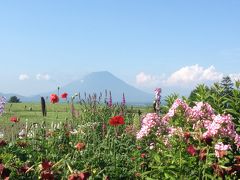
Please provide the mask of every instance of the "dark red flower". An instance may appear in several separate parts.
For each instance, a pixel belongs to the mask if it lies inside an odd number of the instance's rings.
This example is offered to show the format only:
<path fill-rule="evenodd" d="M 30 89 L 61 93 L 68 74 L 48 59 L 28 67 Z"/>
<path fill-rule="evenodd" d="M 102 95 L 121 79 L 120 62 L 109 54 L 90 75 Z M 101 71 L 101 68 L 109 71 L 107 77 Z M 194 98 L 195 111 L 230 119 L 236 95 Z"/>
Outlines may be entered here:
<path fill-rule="evenodd" d="M 26 173 L 30 168 L 29 166 L 25 164 L 26 165 L 23 165 L 20 169 L 21 174 L 22 173 Z"/>
<path fill-rule="evenodd" d="M 54 180 L 54 175 L 52 171 L 48 170 L 45 170 L 41 172 L 41 180 Z"/>
<path fill-rule="evenodd" d="M 68 93 L 66 93 L 66 92 L 62 94 L 61 97 L 63 99 L 67 99 Z"/>
<path fill-rule="evenodd" d="M 210 137 L 206 137 L 202 140 L 208 145 L 211 146 L 212 144 L 213 139 Z"/>
<path fill-rule="evenodd" d="M 12 116 L 10 119 L 10 121 L 15 123 L 19 121 L 21 119 L 15 116 Z"/>
<path fill-rule="evenodd" d="M 53 163 L 47 160 L 43 160 L 41 164 L 42 166 L 42 170 L 50 170 L 53 165 Z"/>
<path fill-rule="evenodd" d="M 59 97 L 55 94 L 51 94 L 50 98 L 50 102 L 54 104 L 59 102 Z"/>
<path fill-rule="evenodd" d="M 7 144 L 8 143 L 4 140 L 0 140 L 0 147 L 6 146 Z"/>
<path fill-rule="evenodd" d="M 0 178 L 6 180 L 8 180 L 11 172 L 11 170 L 5 167 L 5 165 L 1 163 L 0 166 Z"/>
<path fill-rule="evenodd" d="M 195 156 L 197 152 L 196 148 L 192 145 L 190 145 L 187 147 L 187 151 L 191 156 Z"/>
<path fill-rule="evenodd" d="M 116 116 L 112 117 L 109 121 L 109 124 L 112 126 L 116 126 L 125 124 L 124 119 L 122 116 Z"/>
<path fill-rule="evenodd" d="M 74 173 L 70 175 L 69 174 L 68 180 L 87 180 L 89 178 L 90 174 L 89 172 L 80 172 L 78 173 Z"/>

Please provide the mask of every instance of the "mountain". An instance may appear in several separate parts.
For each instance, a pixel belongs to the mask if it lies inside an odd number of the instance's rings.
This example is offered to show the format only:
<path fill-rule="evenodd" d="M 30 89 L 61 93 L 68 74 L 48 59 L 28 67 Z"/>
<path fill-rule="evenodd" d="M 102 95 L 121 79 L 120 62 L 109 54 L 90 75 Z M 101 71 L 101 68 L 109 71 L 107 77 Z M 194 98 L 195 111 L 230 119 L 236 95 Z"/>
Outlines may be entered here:
<path fill-rule="evenodd" d="M 75 81 L 65 86 L 60 89 L 61 92 L 67 92 L 70 94 L 80 93 L 82 95 L 86 92 L 87 94 L 91 94 L 95 93 L 99 94 L 101 91 L 104 95 L 105 90 L 111 91 L 112 95 L 112 98 L 114 102 L 121 102 L 123 93 L 125 94 L 126 100 L 129 103 L 147 103 L 152 102 L 152 95 L 142 91 L 128 84 L 116 77 L 112 74 L 106 71 L 103 71 L 99 72 L 95 72 L 90 74 L 86 76 L 82 79 Z"/>
<path fill-rule="evenodd" d="M 126 101 L 127 103 L 136 104 L 151 103 L 153 99 L 153 95 L 149 94 L 138 89 L 128 84 L 120 79 L 116 77 L 112 74 L 106 71 L 102 71 L 100 72 L 94 72 L 85 76 L 84 78 L 80 79 L 60 88 L 60 94 L 64 92 L 66 92 L 71 96 L 75 94 L 76 93 L 80 93 L 82 98 L 84 98 L 84 93 L 91 94 L 95 93 L 100 94 L 100 91 L 105 97 L 105 90 L 110 91 L 111 91 L 112 97 L 113 102 L 121 102 L 122 100 L 123 92 L 125 95 Z M 36 101 L 40 101 L 40 97 L 42 96 L 46 97 L 53 93 L 57 94 L 57 90 L 56 90 L 52 92 L 42 93 L 38 95 L 30 97 L 23 97 L 25 96 L 15 95 L 20 98 L 21 101 L 25 102 Z M 9 94 L 11 95 L 7 95 L 7 99 L 11 96 L 16 94 Z M 6 96 L 6 93 L 2 95 Z"/>
<path fill-rule="evenodd" d="M 128 103 L 148 103 L 152 102 L 152 99 L 153 95 L 149 94 L 138 89 L 126 83 L 107 71 L 103 71 L 99 72 L 94 72 L 87 75 L 83 78 L 66 85 L 60 88 L 60 93 L 65 92 L 66 92 L 70 95 L 74 95 L 76 93 L 80 93 L 83 99 L 83 97 L 84 93 L 91 94 L 95 93 L 100 94 L 100 91 L 103 95 L 105 94 L 105 90 L 110 91 L 111 91 L 112 95 L 113 102 L 121 102 L 123 93 L 125 94 L 127 104 Z M 44 96 L 48 96 L 50 93 L 45 94 L 45 93 L 41 95 Z M 51 93 L 57 93 L 57 91 L 53 92 Z"/>

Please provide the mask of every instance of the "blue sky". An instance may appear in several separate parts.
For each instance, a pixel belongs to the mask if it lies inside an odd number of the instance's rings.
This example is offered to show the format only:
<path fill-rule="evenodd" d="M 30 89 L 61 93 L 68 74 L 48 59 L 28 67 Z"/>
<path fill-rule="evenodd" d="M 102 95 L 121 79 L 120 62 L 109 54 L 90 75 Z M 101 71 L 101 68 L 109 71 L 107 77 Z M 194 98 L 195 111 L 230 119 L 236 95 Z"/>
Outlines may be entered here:
<path fill-rule="evenodd" d="M 31 95 L 51 90 L 58 85 L 62 86 L 91 72 L 107 70 L 130 84 L 149 92 L 155 87 L 160 86 L 167 91 L 171 89 L 188 90 L 198 83 L 205 82 L 209 83 L 219 80 L 224 75 L 230 75 L 234 78 L 240 77 L 239 67 L 240 63 L 240 10 L 240 0 L 203 0 L 199 1 L 185 0 L 166 1 L 162 0 L 94 0 L 82 1 L 44 0 L 38 1 L 22 0 L 0 1 L 0 61 L 1 67 L 0 92 L 13 92 L 25 95 Z"/>

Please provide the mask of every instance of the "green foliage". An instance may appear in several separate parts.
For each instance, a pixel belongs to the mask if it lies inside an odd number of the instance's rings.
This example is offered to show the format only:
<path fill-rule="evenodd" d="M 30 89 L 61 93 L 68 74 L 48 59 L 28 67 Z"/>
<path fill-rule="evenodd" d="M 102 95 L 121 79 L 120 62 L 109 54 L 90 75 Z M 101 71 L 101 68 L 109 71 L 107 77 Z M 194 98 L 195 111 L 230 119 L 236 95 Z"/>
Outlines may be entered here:
<path fill-rule="evenodd" d="M 166 96 L 164 100 L 165 103 L 164 104 L 166 105 L 162 106 L 161 107 L 161 113 L 164 114 L 165 114 L 172 105 L 174 102 L 179 96 L 178 94 L 174 93 L 173 94 Z"/>
<path fill-rule="evenodd" d="M 209 87 L 203 84 L 201 84 L 199 85 L 190 93 L 189 100 L 192 102 L 199 102 L 204 101 L 205 103 L 208 99 L 210 94 L 210 89 L 208 88 Z"/>
<path fill-rule="evenodd" d="M 232 96 L 233 84 L 233 83 L 230 77 L 229 76 L 225 76 L 225 78 L 224 76 L 221 82 L 221 87 L 223 88 L 223 92 L 222 95 L 225 96 L 230 96 L 228 97 Z"/>
<path fill-rule="evenodd" d="M 20 103 L 21 102 L 19 98 L 16 96 L 12 96 L 10 97 L 8 102 L 11 103 Z"/>

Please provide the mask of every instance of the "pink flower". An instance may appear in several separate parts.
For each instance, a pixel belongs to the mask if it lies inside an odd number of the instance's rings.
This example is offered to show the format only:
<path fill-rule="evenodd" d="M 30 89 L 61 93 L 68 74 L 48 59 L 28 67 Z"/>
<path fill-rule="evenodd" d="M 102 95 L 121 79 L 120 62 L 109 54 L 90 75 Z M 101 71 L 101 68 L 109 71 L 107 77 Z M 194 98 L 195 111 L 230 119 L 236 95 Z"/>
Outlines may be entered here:
<path fill-rule="evenodd" d="M 143 138 L 143 137 L 148 135 L 151 131 L 152 128 L 156 126 L 157 126 L 157 125 L 160 121 L 160 117 L 155 113 L 149 113 L 143 118 L 142 122 L 142 126 L 141 129 L 137 134 L 137 139 L 139 139 Z"/>
<path fill-rule="evenodd" d="M 230 145 L 224 145 L 221 141 L 219 144 L 218 142 L 215 146 L 215 156 L 219 158 L 221 158 L 225 155 L 227 154 L 227 150 L 230 149 Z"/>
<path fill-rule="evenodd" d="M 235 139 L 234 137 L 235 143 L 239 149 L 240 145 L 240 135 L 236 134 Z"/>

